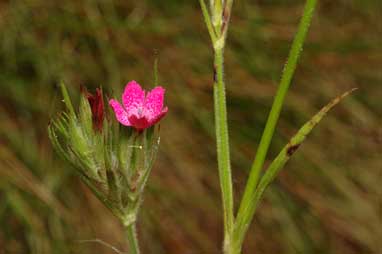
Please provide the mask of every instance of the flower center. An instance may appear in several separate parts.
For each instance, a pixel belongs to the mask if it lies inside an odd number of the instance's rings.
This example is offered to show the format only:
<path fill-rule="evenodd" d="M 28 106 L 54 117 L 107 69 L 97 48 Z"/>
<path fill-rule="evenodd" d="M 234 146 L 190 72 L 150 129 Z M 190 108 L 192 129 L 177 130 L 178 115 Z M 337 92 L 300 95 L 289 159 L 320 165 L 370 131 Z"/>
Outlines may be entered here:
<path fill-rule="evenodd" d="M 138 116 L 140 116 L 141 118 L 143 111 L 143 109 L 140 105 L 140 108 L 139 106 L 137 110 L 138 112 Z"/>

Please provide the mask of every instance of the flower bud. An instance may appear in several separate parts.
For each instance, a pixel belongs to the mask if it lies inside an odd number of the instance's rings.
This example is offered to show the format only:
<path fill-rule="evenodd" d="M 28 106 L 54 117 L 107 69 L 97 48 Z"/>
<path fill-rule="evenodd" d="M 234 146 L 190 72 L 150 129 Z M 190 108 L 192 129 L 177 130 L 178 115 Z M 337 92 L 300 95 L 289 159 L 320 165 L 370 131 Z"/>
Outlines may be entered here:
<path fill-rule="evenodd" d="M 81 87 L 81 91 L 83 95 L 87 100 L 90 105 L 92 116 L 93 128 L 98 131 L 102 131 L 104 116 L 104 103 L 102 94 L 102 90 L 99 88 L 96 89 L 96 93 L 94 95 L 88 92 L 86 88 L 85 87 Z"/>

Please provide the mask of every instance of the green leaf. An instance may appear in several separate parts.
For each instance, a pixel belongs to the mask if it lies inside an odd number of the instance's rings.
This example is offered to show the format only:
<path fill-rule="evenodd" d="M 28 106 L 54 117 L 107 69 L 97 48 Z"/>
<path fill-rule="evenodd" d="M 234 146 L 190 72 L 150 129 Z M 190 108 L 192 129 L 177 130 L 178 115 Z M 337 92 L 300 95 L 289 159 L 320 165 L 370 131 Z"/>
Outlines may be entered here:
<path fill-rule="evenodd" d="M 344 98 L 356 89 L 352 89 L 337 97 L 324 107 L 315 115 L 304 125 L 300 129 L 295 136 L 293 136 L 285 147 L 281 151 L 275 159 L 274 159 L 261 179 L 254 193 L 250 198 L 251 202 L 247 205 L 248 209 L 241 215 L 236 218 L 234 235 L 238 245 L 242 243 L 239 242 L 242 241 L 253 217 L 260 200 L 265 190 L 274 179 L 287 162 L 300 146 L 307 136 L 313 129 L 322 119 L 327 113 L 330 110 Z"/>
<path fill-rule="evenodd" d="M 215 44 L 215 42 L 217 39 L 217 35 L 212 24 L 211 17 L 205 2 L 205 0 L 199 0 L 200 4 L 204 19 L 205 22 L 210 36 L 211 38 L 212 43 Z"/>
<path fill-rule="evenodd" d="M 307 0 L 301 20 L 289 54 L 287 62 L 284 69 L 278 89 L 274 99 L 272 107 L 270 112 L 257 150 L 256 155 L 251 168 L 250 173 L 238 212 L 239 215 L 248 209 L 247 204 L 249 204 L 258 183 L 266 156 L 282 109 L 284 101 L 293 77 L 298 61 L 300 55 L 302 51 L 304 42 L 310 25 L 317 0 Z"/>

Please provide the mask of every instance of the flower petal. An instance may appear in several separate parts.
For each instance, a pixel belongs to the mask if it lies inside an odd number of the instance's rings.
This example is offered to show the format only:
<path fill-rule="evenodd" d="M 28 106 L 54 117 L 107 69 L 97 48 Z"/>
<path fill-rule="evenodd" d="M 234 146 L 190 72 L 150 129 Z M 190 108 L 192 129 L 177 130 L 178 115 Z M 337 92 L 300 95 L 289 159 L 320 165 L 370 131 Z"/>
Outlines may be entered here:
<path fill-rule="evenodd" d="M 163 104 L 164 98 L 165 89 L 159 86 L 151 90 L 147 95 L 145 100 L 144 111 L 144 115 L 148 118 L 150 122 L 157 118 L 161 113 L 163 108 Z"/>
<path fill-rule="evenodd" d="M 125 111 L 119 102 L 113 99 L 112 98 L 109 102 L 109 104 L 113 109 L 115 113 L 115 115 L 118 121 L 122 124 L 126 126 L 131 126 L 130 121 L 129 121 L 127 112 Z"/>
<path fill-rule="evenodd" d="M 155 118 L 151 119 L 150 124 L 150 126 L 155 124 L 159 122 L 167 113 L 168 111 L 168 107 L 167 107 L 163 108 L 163 109 L 160 114 L 158 114 Z"/>
<path fill-rule="evenodd" d="M 145 92 L 141 87 L 136 81 L 130 81 L 126 86 L 124 92 L 122 96 L 122 101 L 127 113 L 130 115 L 130 112 L 133 111 L 135 112 L 138 108 L 143 106 L 145 97 Z"/>

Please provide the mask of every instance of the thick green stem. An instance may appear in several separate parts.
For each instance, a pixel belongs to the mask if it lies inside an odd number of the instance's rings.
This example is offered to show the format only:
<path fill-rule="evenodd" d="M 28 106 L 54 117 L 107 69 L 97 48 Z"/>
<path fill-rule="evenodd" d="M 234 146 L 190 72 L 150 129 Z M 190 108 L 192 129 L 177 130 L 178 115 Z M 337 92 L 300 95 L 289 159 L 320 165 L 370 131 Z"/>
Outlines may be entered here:
<path fill-rule="evenodd" d="M 136 229 L 136 225 L 135 223 L 131 223 L 130 225 L 125 226 L 126 234 L 128 242 L 128 253 L 131 254 L 138 254 L 140 253 L 138 241 Z"/>
<path fill-rule="evenodd" d="M 225 89 L 223 73 L 223 49 L 215 49 L 214 62 L 214 70 L 215 74 L 214 79 L 214 99 L 215 119 L 215 123 L 217 146 L 218 166 L 223 205 L 224 229 L 224 251 L 226 252 L 230 247 L 233 230 L 234 217 L 233 214 L 233 199 L 232 182 L 230 162 L 229 142 L 227 118 Z"/>

